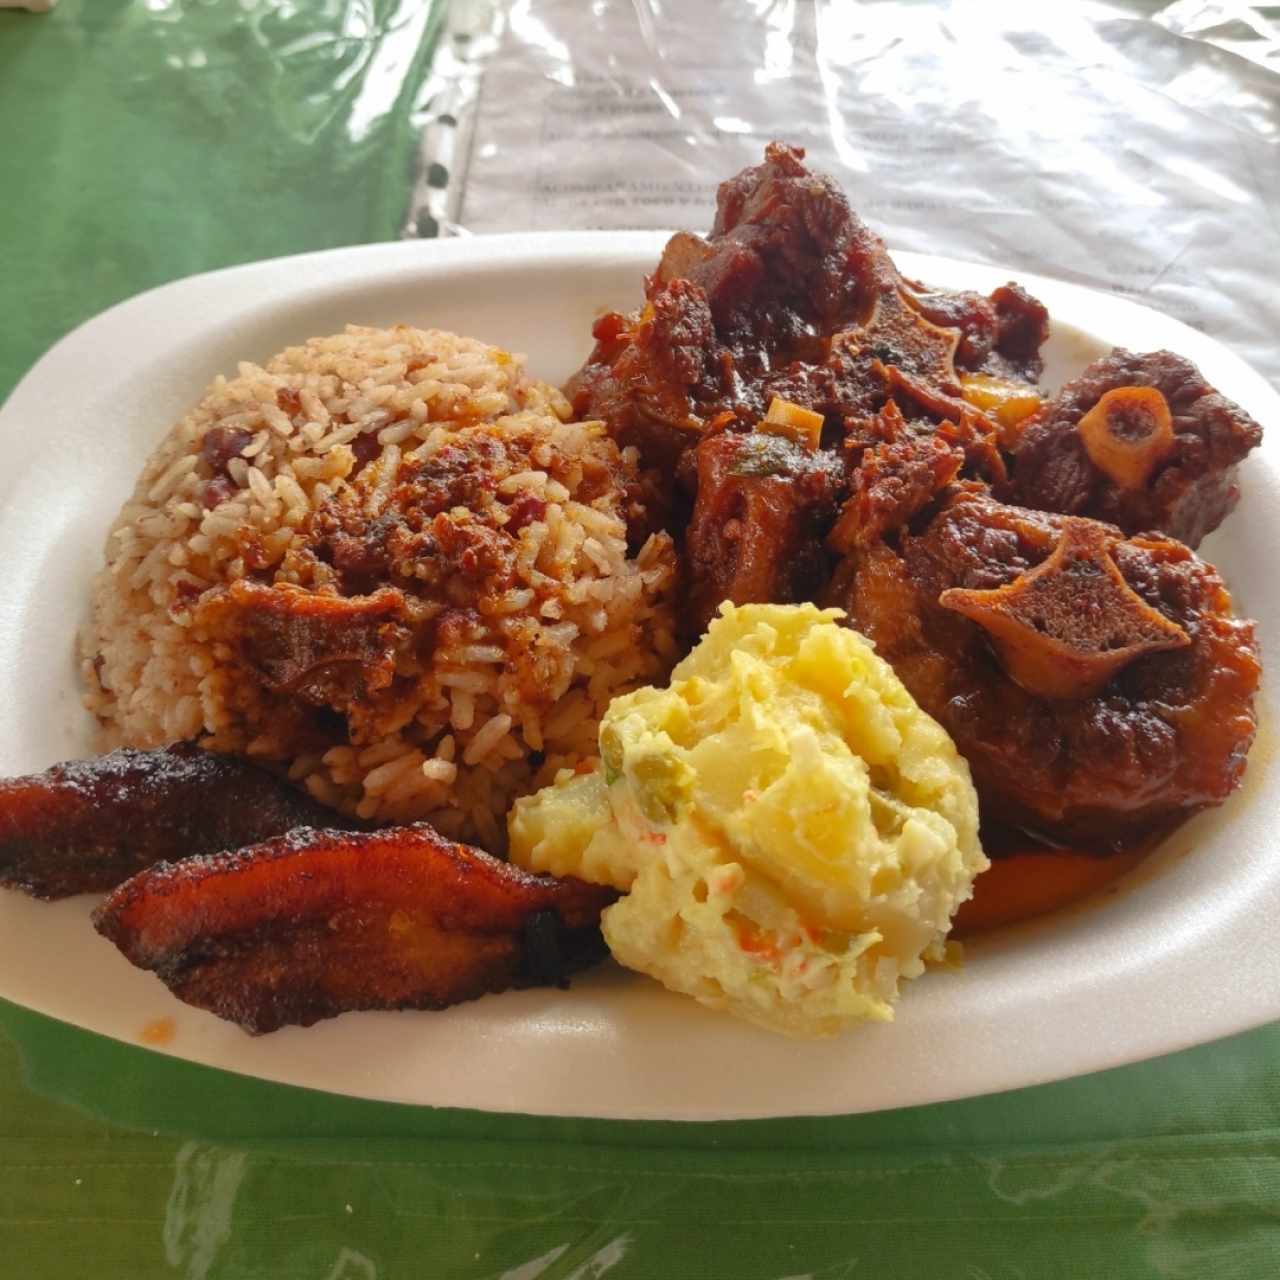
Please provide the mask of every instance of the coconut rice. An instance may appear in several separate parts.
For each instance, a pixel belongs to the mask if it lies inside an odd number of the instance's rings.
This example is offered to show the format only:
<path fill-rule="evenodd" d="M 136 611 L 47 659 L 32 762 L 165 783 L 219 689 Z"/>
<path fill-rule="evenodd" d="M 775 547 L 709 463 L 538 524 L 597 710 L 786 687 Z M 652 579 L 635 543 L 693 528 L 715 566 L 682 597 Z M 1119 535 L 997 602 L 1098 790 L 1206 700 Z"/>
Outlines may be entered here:
<path fill-rule="evenodd" d="M 628 551 L 636 458 L 612 443 L 599 423 L 568 423 L 569 407 L 558 391 L 529 377 L 520 358 L 471 339 L 401 326 L 390 330 L 357 327 L 289 349 L 262 366 L 244 363 L 234 379 L 222 378 L 158 446 L 110 532 L 81 645 L 87 702 L 113 743 L 148 747 L 186 738 L 273 764 L 330 806 L 374 820 L 429 820 L 445 833 L 501 852 L 510 802 L 595 753 L 598 720 L 615 694 L 662 678 L 676 657 L 670 606 L 676 556 L 667 535 L 654 535 Z"/>

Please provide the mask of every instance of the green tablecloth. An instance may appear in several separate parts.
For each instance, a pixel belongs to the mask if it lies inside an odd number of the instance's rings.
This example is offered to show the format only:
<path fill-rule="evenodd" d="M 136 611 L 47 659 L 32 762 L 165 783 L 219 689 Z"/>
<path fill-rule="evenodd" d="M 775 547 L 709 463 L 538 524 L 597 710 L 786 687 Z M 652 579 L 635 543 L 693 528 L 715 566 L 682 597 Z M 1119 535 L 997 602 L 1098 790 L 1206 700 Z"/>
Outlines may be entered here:
<path fill-rule="evenodd" d="M 1158 1061 L 1018 1094 L 864 1117 L 691 1126 L 560 1121 L 410 1109 L 323 1096 L 218 1073 L 110 1042 L 0 1003 L 0 1275 L 365 1280 L 393 1276 L 572 1280 L 669 1276 L 829 1280 L 862 1274 L 971 1280 L 1053 1277 L 1269 1277 L 1280 1271 L 1280 1026 Z M 51 16 L 0 13 L 0 396 L 56 337 L 109 304 L 164 280 L 228 263 L 399 234 L 438 15 L 412 0 L 321 0 L 295 5 L 257 0 L 64 0 Z"/>

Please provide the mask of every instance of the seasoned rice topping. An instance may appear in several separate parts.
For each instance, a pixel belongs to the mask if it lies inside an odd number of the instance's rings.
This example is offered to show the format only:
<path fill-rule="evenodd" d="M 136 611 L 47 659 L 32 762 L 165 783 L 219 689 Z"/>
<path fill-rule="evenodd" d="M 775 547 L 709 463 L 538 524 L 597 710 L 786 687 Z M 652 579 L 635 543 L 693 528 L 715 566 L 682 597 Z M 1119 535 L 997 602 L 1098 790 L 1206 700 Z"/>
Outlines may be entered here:
<path fill-rule="evenodd" d="M 595 724 L 614 693 L 661 676 L 675 657 L 668 603 L 676 559 L 668 538 L 657 534 L 629 552 L 628 535 L 644 518 L 634 499 L 635 458 L 592 423 L 567 423 L 563 396 L 526 376 L 521 358 L 452 334 L 404 329 L 355 329 L 289 349 L 263 367 L 242 364 L 238 378 L 220 381 L 158 448 L 112 531 L 83 647 L 90 705 L 118 741 L 141 746 L 188 737 L 283 765 L 323 802 L 372 818 L 430 819 L 449 834 L 501 847 L 504 814 L 512 798 L 594 751 Z"/>

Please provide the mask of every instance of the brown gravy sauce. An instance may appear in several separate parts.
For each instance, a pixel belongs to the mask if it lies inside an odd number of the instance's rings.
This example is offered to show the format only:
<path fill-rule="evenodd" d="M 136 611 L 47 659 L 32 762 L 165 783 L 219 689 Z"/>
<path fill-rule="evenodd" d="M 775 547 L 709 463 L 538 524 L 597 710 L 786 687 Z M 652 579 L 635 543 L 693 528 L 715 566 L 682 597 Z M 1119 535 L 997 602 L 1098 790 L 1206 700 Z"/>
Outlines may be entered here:
<path fill-rule="evenodd" d="M 153 1046 L 164 1046 L 172 1043 L 176 1036 L 176 1024 L 174 1018 L 165 1016 L 154 1019 L 144 1025 L 138 1037 L 141 1043 Z"/>
<path fill-rule="evenodd" d="M 991 860 L 991 868 L 976 878 L 973 897 L 959 908 L 953 924 L 952 936 L 963 938 L 1049 914 L 1099 892 L 1137 866 L 1169 832 L 1162 830 L 1142 836 L 1117 852 L 1095 853 L 1085 849 L 1069 849 L 1047 846 L 1025 832 L 985 823 L 982 829 L 982 844 Z"/>

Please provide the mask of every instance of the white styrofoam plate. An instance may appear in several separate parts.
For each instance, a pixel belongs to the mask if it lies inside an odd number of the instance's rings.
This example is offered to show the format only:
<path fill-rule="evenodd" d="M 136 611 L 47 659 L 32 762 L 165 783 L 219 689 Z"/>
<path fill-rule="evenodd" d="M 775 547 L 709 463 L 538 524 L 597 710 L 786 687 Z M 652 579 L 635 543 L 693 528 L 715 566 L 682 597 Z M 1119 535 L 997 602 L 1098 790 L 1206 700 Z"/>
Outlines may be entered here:
<path fill-rule="evenodd" d="M 1246 786 L 1229 804 L 1186 825 L 1116 892 L 1078 909 L 971 942 L 965 967 L 909 983 L 894 1024 L 867 1026 L 829 1043 L 795 1043 L 737 1023 L 610 965 L 579 978 L 570 991 L 529 991 L 488 998 L 441 1013 L 363 1013 L 257 1039 L 173 999 L 155 977 L 134 969 L 89 926 L 90 899 L 45 904 L 0 892 L 0 996 L 93 1031 L 134 1043 L 154 1018 L 172 1016 L 177 1030 L 165 1053 L 260 1077 L 370 1098 L 501 1111 L 625 1118 L 711 1119 L 854 1112 L 935 1101 L 1049 1081 L 1178 1049 L 1280 1017 L 1280 859 L 1275 848 L 1280 781 L 1271 765 L 1272 688 L 1268 682 Z M 362 246 L 243 266 L 169 284 L 118 306 L 73 332 L 39 362 L 0 411 L 0 541 L 5 565 L 0 598 L 0 775 L 20 774 L 93 752 L 93 727 L 79 701 L 72 646 L 106 529 L 152 447 L 216 374 L 349 322 L 444 327 L 527 353 L 538 376 L 561 381 L 589 351 L 591 320 L 605 307 L 632 307 L 665 239 L 662 234 L 578 232 Z M 1241 610 L 1257 618 L 1265 654 L 1280 653 L 1280 601 L 1272 555 L 1280 540 L 1280 398 L 1259 375 L 1210 338 L 1140 305 L 1059 282 L 1021 275 L 1054 316 L 1045 380 L 1052 387 L 1113 345 L 1180 351 L 1273 431 L 1244 467 L 1241 507 L 1203 550 L 1224 572 Z M 902 270 L 938 286 L 991 290 L 1010 272 L 901 253 Z"/>

